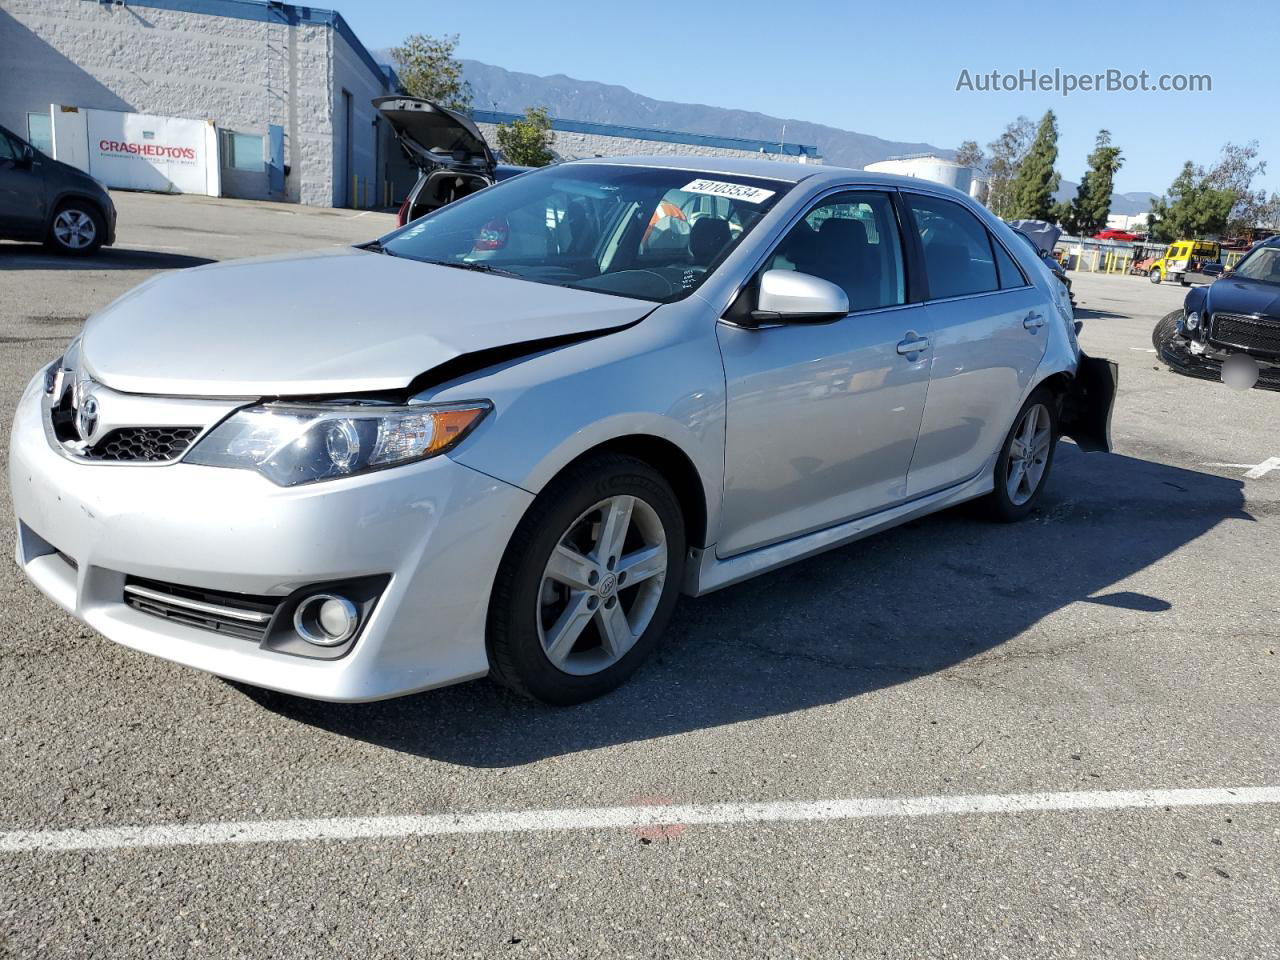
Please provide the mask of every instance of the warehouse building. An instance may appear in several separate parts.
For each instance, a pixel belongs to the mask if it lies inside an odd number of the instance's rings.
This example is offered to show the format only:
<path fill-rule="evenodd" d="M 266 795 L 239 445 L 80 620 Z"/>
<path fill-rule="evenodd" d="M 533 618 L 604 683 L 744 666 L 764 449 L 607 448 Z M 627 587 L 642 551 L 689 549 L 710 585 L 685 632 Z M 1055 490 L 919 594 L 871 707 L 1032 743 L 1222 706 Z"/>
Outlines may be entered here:
<path fill-rule="evenodd" d="M 376 61 L 337 12 L 269 0 L 4 0 L 0 10 L 0 123 L 53 157 L 81 168 L 113 187 L 365 208 L 399 204 L 417 178 L 388 125 L 371 105 L 373 98 L 400 91 L 394 69 Z M 558 119 L 553 121 L 558 159 L 644 153 L 719 156 L 763 156 L 791 162 L 822 162 L 813 146 Z M 511 114 L 477 110 L 473 117 L 495 150 L 497 125 L 516 118 Z"/>
<path fill-rule="evenodd" d="M 0 83 L 0 122 L 52 156 L 79 166 L 113 186 L 292 201 L 325 206 L 379 206 L 408 189 L 413 176 L 370 100 L 399 88 L 394 72 L 375 61 L 339 14 L 331 11 L 265 0 L 5 0 L 0 11 L 0 54 L 5 78 Z"/>

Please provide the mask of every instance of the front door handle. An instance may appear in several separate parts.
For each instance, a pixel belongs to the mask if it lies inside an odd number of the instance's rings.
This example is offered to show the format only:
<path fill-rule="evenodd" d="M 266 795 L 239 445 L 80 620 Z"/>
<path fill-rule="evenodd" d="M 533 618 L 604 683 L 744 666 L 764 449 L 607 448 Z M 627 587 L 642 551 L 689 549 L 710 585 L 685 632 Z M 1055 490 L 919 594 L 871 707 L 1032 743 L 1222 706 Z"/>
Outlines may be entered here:
<path fill-rule="evenodd" d="M 930 342 L 928 338 L 922 338 L 910 333 L 909 333 L 905 339 L 897 344 L 897 353 L 900 355 L 908 355 L 922 352 L 928 349 Z"/>
<path fill-rule="evenodd" d="M 1026 330 L 1034 331 L 1045 325 L 1045 320 L 1043 315 L 1035 312 L 1031 312 L 1024 318 L 1023 325 Z"/>

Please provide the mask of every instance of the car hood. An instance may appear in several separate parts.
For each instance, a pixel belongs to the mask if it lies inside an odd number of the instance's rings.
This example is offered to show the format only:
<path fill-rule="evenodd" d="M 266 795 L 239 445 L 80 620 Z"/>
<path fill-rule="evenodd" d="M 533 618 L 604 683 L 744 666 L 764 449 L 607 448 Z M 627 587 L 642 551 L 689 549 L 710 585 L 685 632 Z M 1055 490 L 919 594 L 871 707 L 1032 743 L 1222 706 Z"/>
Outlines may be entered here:
<path fill-rule="evenodd" d="M 416 166 L 432 168 L 442 165 L 453 166 L 460 164 L 480 166 L 491 175 L 496 162 L 483 135 L 473 121 L 462 114 L 425 99 L 407 96 L 387 96 L 374 99 L 372 104 L 390 124 Z"/>
<path fill-rule="evenodd" d="M 655 307 L 650 302 L 423 263 L 353 248 L 229 262 L 156 276 L 89 319 L 82 336 L 81 361 L 92 378 L 121 392 L 178 396 L 223 397 L 301 396 L 403 389 L 421 374 L 468 355 L 498 351 L 506 359 L 525 344 L 530 352 L 555 343 L 614 330 L 635 323 Z"/>
<path fill-rule="evenodd" d="M 1210 287 L 1206 295 L 1209 311 L 1224 312 L 1272 317 L 1280 320 L 1280 285 L 1232 277 L 1216 280 Z"/>

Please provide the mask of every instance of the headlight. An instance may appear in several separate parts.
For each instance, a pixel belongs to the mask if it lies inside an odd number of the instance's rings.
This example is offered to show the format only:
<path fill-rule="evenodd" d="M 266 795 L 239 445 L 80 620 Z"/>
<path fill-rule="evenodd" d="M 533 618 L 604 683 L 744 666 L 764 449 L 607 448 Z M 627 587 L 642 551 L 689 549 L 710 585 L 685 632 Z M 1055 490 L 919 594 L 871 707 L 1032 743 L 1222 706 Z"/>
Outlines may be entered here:
<path fill-rule="evenodd" d="M 493 408 L 487 400 L 452 404 L 410 404 L 405 406 L 271 403 L 239 411 L 206 435 L 185 458 L 185 462 L 205 465 L 255 469 L 277 485 L 290 486 L 347 476 L 429 458 L 452 448 Z"/>
<path fill-rule="evenodd" d="M 1198 329 L 1200 324 L 1200 319 L 1198 312 L 1192 311 L 1185 315 L 1184 323 L 1185 329 L 1193 331 Z"/>

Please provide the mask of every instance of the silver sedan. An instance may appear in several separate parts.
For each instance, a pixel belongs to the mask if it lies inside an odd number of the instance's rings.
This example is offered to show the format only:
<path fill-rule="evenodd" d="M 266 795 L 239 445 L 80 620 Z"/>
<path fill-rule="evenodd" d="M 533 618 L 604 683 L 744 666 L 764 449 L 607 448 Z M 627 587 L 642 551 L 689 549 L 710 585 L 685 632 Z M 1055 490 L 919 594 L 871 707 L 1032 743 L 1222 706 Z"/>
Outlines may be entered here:
<path fill-rule="evenodd" d="M 697 596 L 936 510 L 980 497 L 997 520 L 1025 517 L 1043 493 L 1061 435 L 1087 450 L 1107 450 L 1115 365 L 1082 356 L 1063 288 L 1002 222 L 958 192 L 924 182 L 840 169 L 759 161 L 643 158 L 560 164 L 487 188 L 359 248 L 217 264 L 152 278 L 90 319 L 81 335 L 27 386 L 15 418 L 9 456 L 20 565 L 40 590 L 109 640 L 249 684 L 337 702 L 392 697 L 486 675 L 541 701 L 572 704 L 622 683 L 655 648 L 680 592 Z"/>

